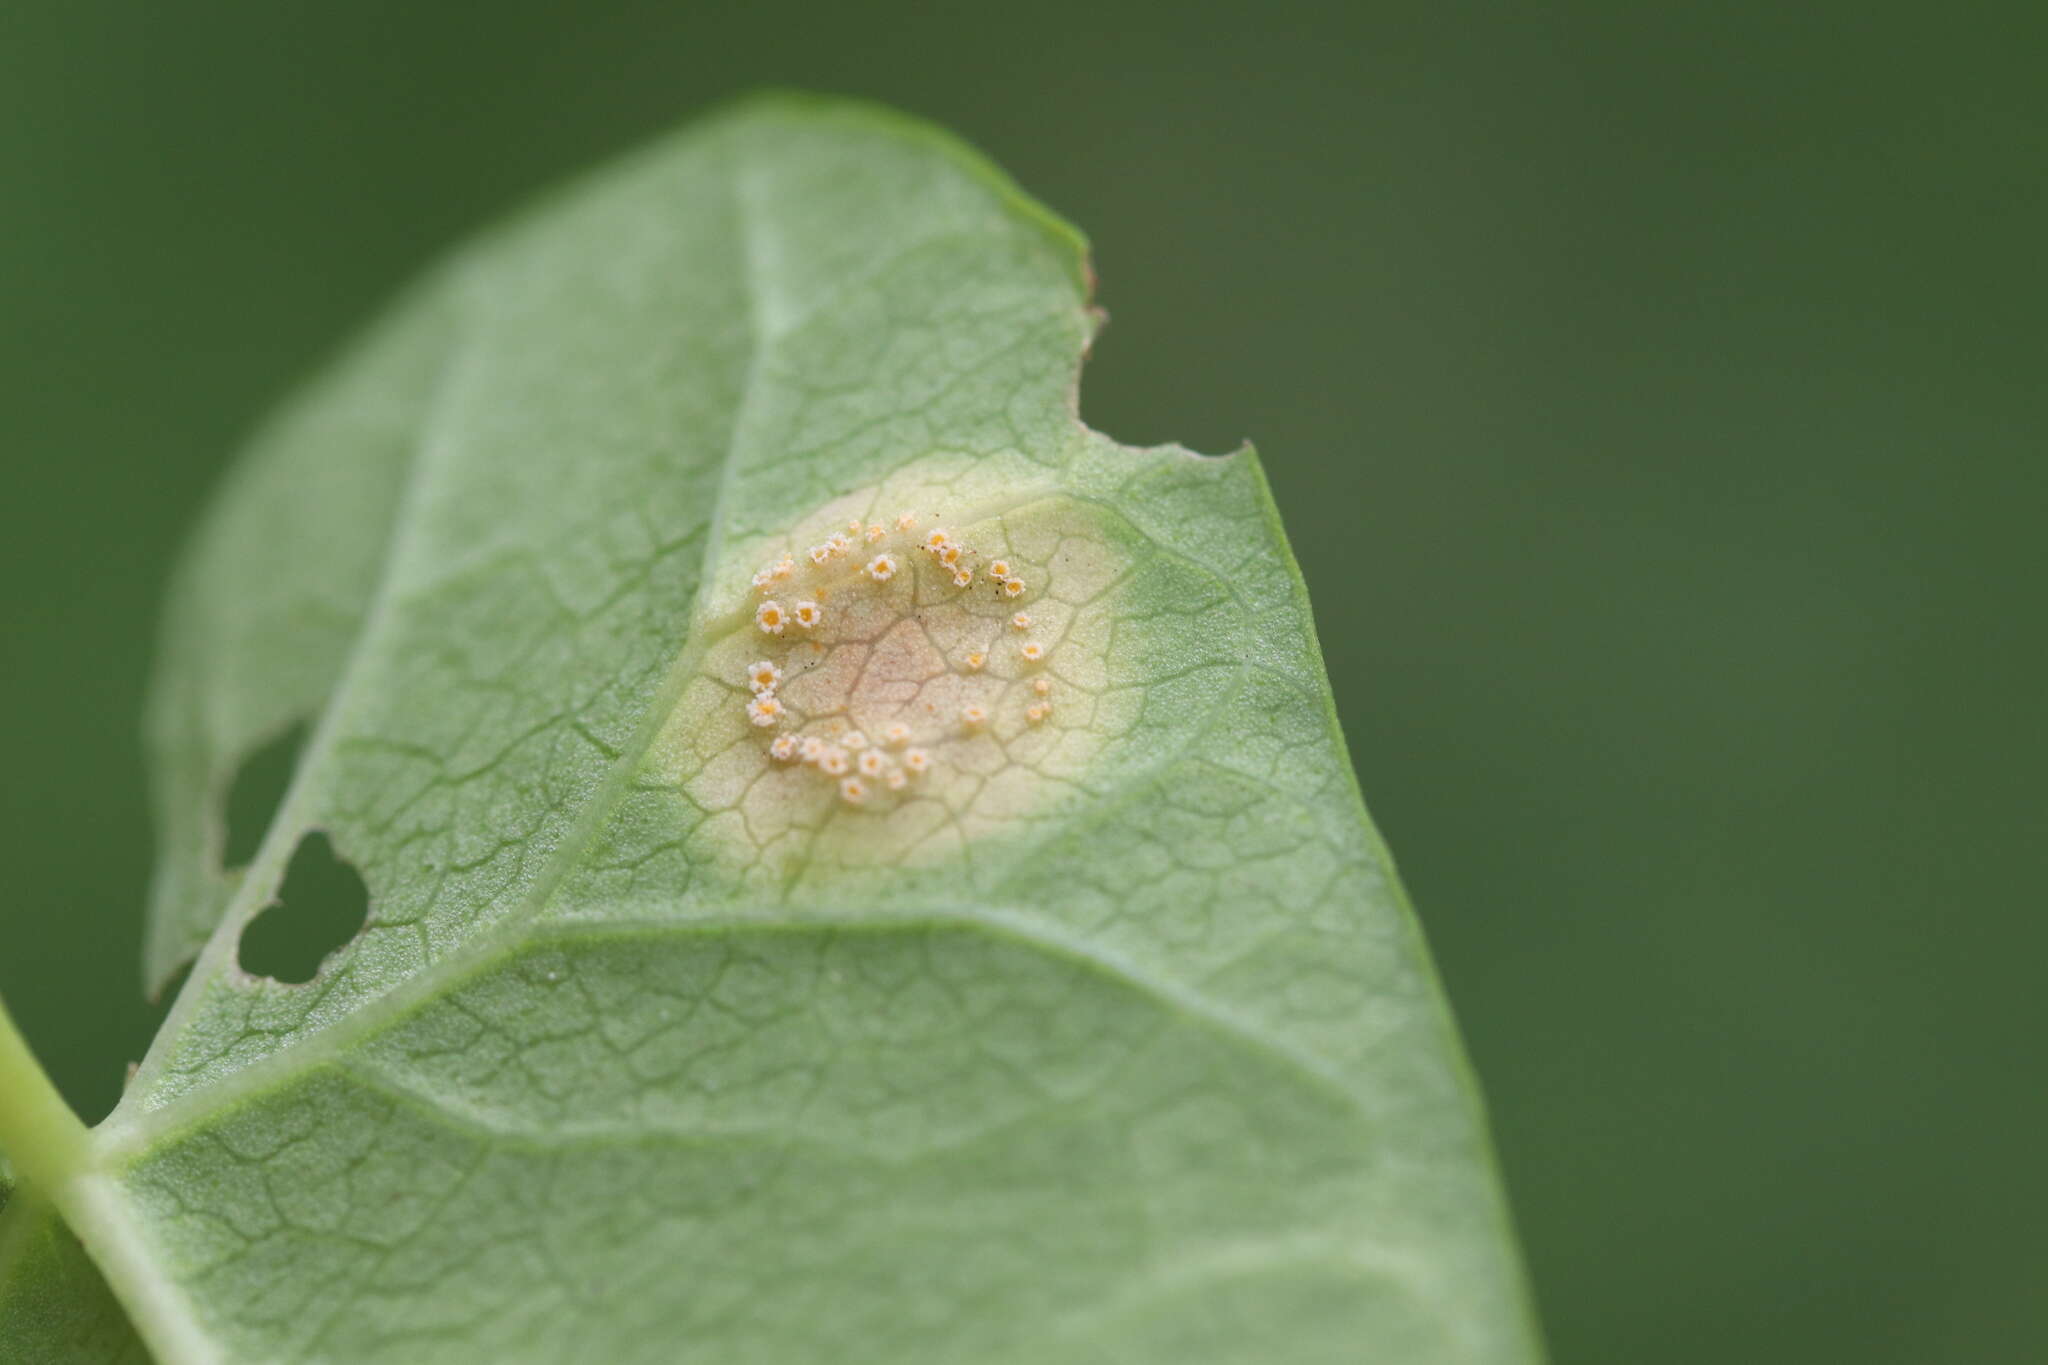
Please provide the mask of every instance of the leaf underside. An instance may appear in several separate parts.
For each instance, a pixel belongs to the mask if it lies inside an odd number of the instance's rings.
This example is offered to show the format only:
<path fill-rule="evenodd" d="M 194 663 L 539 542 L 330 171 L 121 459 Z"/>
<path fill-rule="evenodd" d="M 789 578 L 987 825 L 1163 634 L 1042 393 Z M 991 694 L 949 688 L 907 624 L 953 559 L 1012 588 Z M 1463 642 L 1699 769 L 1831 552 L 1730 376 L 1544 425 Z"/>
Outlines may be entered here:
<path fill-rule="evenodd" d="M 162 848 L 146 951 L 153 982 L 198 959 L 161 1038 L 56 1207 L 18 1195 L 0 1219 L 0 1359 L 144 1359 L 120 1312 L 163 1361 L 1523 1361 L 1537 1355 L 1480 1120 L 1417 933 L 1356 794 L 1296 573 L 1254 458 L 1119 447 L 1078 422 L 1073 388 L 1092 325 L 1080 239 L 943 135 L 868 108 L 788 98 L 748 103 L 576 186 L 453 258 L 261 434 L 205 523 L 176 581 L 150 723 Z M 899 509 L 1020 570 L 1015 602 L 988 571 L 960 591 L 907 539 L 888 583 L 841 573 L 813 638 L 759 632 L 749 575 L 857 520 L 893 530 Z M 304 836 L 322 830 L 370 888 L 369 924 L 302 986 L 244 975 L 234 951 Z M 748 659 L 779 660 L 792 735 L 907 721 L 934 768 L 857 801 L 810 764 L 778 764 L 744 714 Z M 293 724 L 312 727 L 291 788 L 248 869 L 222 869 L 221 805 L 240 761 Z"/>

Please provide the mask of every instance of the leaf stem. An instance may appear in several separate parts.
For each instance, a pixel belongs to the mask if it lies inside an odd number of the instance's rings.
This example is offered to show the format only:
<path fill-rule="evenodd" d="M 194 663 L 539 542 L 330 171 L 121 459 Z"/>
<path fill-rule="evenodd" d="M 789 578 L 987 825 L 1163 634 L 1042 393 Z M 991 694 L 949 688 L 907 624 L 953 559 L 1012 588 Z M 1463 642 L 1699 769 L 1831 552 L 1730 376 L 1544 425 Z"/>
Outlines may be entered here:
<path fill-rule="evenodd" d="M 0 999 L 0 1144 L 24 1182 L 54 1193 L 74 1175 L 87 1149 L 87 1130 L 49 1080 Z"/>

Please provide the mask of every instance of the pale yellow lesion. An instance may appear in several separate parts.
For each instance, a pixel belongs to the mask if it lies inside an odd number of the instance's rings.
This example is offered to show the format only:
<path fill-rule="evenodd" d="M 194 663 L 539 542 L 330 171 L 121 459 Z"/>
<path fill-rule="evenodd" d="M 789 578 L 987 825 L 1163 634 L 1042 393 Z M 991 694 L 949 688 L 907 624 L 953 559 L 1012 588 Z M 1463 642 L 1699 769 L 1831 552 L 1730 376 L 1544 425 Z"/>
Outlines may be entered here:
<path fill-rule="evenodd" d="M 729 852 L 733 863 L 777 877 L 790 866 L 905 866 L 956 856 L 970 843 L 1042 814 L 1077 787 L 1094 761 L 1130 727 L 1130 701 L 1111 693 L 1113 622 L 1102 601 L 1131 568 L 1129 554 L 1097 506 L 1042 485 L 989 490 L 983 498 L 874 490 L 837 499 L 806 517 L 784 538 L 749 544 L 752 560 L 721 567 L 715 631 L 699 641 L 702 656 L 649 759 L 647 778 L 680 793 L 692 811 L 695 844 Z M 817 602 L 823 617 L 815 627 L 764 631 L 754 621 L 763 600 Z M 847 548 L 814 563 L 809 550 L 844 536 Z M 780 709 L 773 724 L 755 724 L 764 694 Z M 889 555 L 888 573 L 869 572 L 876 555 Z M 926 543 L 934 529 L 948 534 L 937 547 Z M 777 562 L 797 566 L 775 577 Z"/>

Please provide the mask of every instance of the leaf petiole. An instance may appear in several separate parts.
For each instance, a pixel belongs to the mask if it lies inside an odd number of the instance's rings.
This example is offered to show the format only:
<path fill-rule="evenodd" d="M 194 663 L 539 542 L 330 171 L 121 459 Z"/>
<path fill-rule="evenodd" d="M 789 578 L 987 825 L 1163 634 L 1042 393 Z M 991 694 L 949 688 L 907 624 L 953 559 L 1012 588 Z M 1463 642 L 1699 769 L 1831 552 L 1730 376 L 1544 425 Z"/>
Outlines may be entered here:
<path fill-rule="evenodd" d="M 87 1129 L 53 1086 L 0 999 L 0 1146 L 24 1182 L 52 1192 L 67 1182 L 76 1171 L 87 1151 Z"/>

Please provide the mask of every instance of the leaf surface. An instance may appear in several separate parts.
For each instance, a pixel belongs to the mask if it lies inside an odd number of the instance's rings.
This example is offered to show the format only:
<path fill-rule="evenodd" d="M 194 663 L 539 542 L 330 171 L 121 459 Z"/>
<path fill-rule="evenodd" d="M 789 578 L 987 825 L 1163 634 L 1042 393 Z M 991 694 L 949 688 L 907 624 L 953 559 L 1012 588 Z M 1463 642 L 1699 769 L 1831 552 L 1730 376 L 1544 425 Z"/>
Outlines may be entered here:
<path fill-rule="evenodd" d="M 146 1365 L 151 1358 L 106 1284 L 73 1235 L 47 1204 L 26 1198 L 19 1201 L 0 1200 L 0 1361 L 36 1365 Z"/>
<path fill-rule="evenodd" d="M 161 1361 L 1520 1361 L 1537 1355 L 1479 1114 L 1414 924 L 1356 794 L 1298 578 L 1254 458 L 1119 447 L 1078 422 L 1075 374 L 1093 327 L 1081 241 L 954 142 L 904 119 L 837 103 L 755 101 L 580 184 L 453 258 L 259 437 L 197 538 L 175 586 L 151 726 L 164 842 L 147 952 L 153 981 L 198 961 L 152 1054 L 58 1202 Z M 316 829 L 363 875 L 369 922 L 303 986 L 249 976 L 235 962 L 241 930 L 273 901 L 293 850 Z M 294 781 L 249 868 L 222 869 L 220 810 L 239 761 L 298 721 L 312 726 Z M 820 604 L 821 625 L 764 633 L 753 574 L 794 558 L 765 601 Z M 778 733 L 842 742 L 850 772 L 772 756 Z M 749 722 L 753 663 L 778 667 L 776 723 Z M 969 587 L 922 541 L 940 527 L 963 552 Z M 852 522 L 852 550 L 809 562 Z"/>

